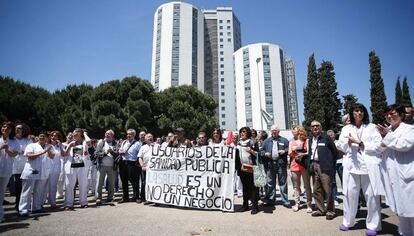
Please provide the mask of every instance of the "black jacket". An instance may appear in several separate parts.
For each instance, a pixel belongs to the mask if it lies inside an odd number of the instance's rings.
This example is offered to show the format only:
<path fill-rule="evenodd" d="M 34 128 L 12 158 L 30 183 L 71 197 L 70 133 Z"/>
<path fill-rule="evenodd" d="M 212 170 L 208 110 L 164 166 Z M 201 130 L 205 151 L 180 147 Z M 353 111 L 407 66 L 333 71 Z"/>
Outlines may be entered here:
<path fill-rule="evenodd" d="M 325 134 L 321 134 L 318 138 L 317 145 L 316 149 L 317 151 L 321 171 L 335 170 L 335 166 L 337 155 L 337 149 L 334 143 L 330 137 Z M 309 137 L 309 143 L 308 168 L 310 165 L 310 163 L 313 156 L 312 149 L 312 148 L 313 136 Z"/>

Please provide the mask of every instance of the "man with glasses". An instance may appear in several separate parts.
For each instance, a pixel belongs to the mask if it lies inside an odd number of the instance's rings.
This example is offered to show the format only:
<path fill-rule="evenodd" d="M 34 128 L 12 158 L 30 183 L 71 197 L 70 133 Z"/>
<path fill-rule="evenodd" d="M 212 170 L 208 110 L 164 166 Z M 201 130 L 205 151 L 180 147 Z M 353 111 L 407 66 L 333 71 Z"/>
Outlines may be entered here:
<path fill-rule="evenodd" d="M 197 142 L 197 146 L 199 147 L 203 146 L 207 146 L 208 144 L 206 136 L 206 133 L 202 131 L 198 133 Z"/>
<path fill-rule="evenodd" d="M 316 210 L 312 214 L 314 217 L 326 215 L 326 220 L 332 220 L 335 216 L 334 201 L 332 191 L 332 181 L 335 171 L 335 163 L 337 155 L 337 150 L 335 145 L 331 138 L 322 132 L 322 128 L 320 122 L 315 120 L 311 122 L 311 129 L 312 135 L 309 139 L 309 159 L 308 168 L 313 169 L 314 178 L 313 191 L 313 196 L 315 200 Z M 324 195 L 327 199 L 327 207 L 324 203 Z"/>

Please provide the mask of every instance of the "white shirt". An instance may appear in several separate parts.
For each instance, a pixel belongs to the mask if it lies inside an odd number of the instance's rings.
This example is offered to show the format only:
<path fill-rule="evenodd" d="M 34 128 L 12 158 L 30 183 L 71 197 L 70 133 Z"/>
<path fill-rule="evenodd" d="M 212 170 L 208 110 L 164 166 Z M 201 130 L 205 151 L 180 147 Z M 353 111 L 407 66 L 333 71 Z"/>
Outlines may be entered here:
<path fill-rule="evenodd" d="M 33 143 L 31 139 L 27 138 L 23 138 L 21 139 L 15 138 L 16 147 L 16 151 L 18 152 L 14 160 L 13 165 L 13 174 L 21 174 L 27 161 L 27 156 L 24 155 L 24 152 L 28 144 Z"/>
<path fill-rule="evenodd" d="M 105 142 L 104 145 L 103 149 L 105 154 L 102 160 L 101 166 L 113 166 L 114 164 L 114 159 L 111 153 L 106 154 L 106 152 L 110 149 L 114 150 L 114 144 L 113 146 L 112 142 L 108 142 L 104 140 L 102 141 Z"/>
<path fill-rule="evenodd" d="M 278 144 L 277 140 L 272 140 L 272 159 L 275 160 L 277 160 L 275 159 L 279 156 L 278 151 Z"/>
<path fill-rule="evenodd" d="M 312 145 L 311 147 L 312 151 L 312 155 L 311 160 L 315 160 L 317 161 L 319 160 L 318 155 L 317 148 L 318 142 L 318 138 L 319 136 L 315 137 L 312 137 L 313 141 L 312 139 Z"/>
<path fill-rule="evenodd" d="M 12 171 L 14 158 L 9 156 L 4 149 L 1 149 L 0 152 L 0 177 L 10 178 L 12 174 Z M 1 146 L 6 143 L 8 143 L 9 147 L 8 149 L 11 151 L 16 151 L 16 144 L 14 140 L 9 140 L 11 139 L 4 140 L 3 137 L 0 137 L 0 146 Z"/>
<path fill-rule="evenodd" d="M 47 160 L 45 161 L 46 158 L 49 158 L 47 153 L 45 153 L 32 160 L 28 160 L 25 165 L 21 176 L 21 179 L 37 179 L 35 180 L 43 179 L 47 179 L 49 175 L 51 167 L 51 165 L 47 165 L 48 161 Z M 27 146 L 24 153 L 24 155 L 25 155 L 37 153 L 44 151 L 44 148 L 38 143 L 32 143 L 28 145 Z"/>
<path fill-rule="evenodd" d="M 151 156 L 152 148 L 155 147 L 156 149 L 158 144 L 150 144 L 152 145 L 145 144 L 145 145 L 141 147 L 138 153 L 137 157 L 143 160 L 144 164 L 143 167 L 147 167 L 149 161 L 152 155 Z"/>

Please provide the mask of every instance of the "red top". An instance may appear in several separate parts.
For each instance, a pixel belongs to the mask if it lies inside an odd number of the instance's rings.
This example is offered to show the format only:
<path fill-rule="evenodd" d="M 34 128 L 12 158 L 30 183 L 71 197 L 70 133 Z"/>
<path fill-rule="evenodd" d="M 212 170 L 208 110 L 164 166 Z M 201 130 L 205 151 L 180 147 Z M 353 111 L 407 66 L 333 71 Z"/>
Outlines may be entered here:
<path fill-rule="evenodd" d="M 303 146 L 306 151 L 307 149 L 307 144 L 306 140 L 299 140 L 292 139 L 289 144 L 289 150 L 293 150 L 292 151 L 290 156 L 291 160 L 290 170 L 293 171 L 303 171 L 305 168 L 301 165 L 297 163 L 296 163 L 295 159 L 297 154 L 293 149 L 295 147 L 301 147 Z"/>

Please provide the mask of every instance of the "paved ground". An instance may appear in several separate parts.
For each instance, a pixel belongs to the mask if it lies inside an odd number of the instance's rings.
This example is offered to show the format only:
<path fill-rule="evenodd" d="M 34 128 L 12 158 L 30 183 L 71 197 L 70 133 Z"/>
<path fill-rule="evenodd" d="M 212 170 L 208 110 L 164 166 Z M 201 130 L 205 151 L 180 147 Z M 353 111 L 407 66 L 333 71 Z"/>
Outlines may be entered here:
<path fill-rule="evenodd" d="M 357 218 L 357 224 L 355 229 L 345 232 L 338 231 L 338 227 L 342 221 L 342 205 L 337 210 L 338 215 L 334 220 L 328 221 L 324 217 L 315 218 L 306 213 L 303 207 L 298 213 L 279 205 L 274 208 L 261 206 L 259 214 L 253 216 L 248 212 L 224 213 L 220 211 L 209 211 L 170 207 L 148 206 L 135 203 L 114 204 L 110 205 L 105 204 L 96 207 L 90 196 L 90 209 L 83 209 L 76 207 L 74 211 L 64 212 L 60 209 L 53 211 L 46 206 L 46 213 L 32 215 L 28 218 L 20 218 L 11 206 L 6 206 L 6 221 L 0 224 L 0 235 L 7 235 L 131 235 L 266 235 L 365 235 L 365 218 Z M 396 235 L 398 218 L 386 207 L 382 213 L 383 221 L 383 229 L 379 235 Z M 236 201 L 236 210 L 240 205 L 242 201 L 239 197 Z M 121 200 L 121 193 L 116 193 L 116 201 Z M 289 198 L 293 192 L 289 185 Z M 13 197 L 6 197 L 6 200 L 13 201 Z M 366 210 L 362 208 L 362 215 L 366 215 Z"/>

